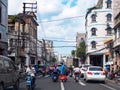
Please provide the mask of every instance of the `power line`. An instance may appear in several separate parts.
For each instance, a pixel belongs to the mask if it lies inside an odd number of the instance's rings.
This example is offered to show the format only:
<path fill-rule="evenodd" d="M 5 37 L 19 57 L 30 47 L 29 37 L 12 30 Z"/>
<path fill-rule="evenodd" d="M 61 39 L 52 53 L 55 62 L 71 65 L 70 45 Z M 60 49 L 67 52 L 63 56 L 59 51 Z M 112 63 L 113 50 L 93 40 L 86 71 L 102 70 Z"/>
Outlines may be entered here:
<path fill-rule="evenodd" d="M 45 39 L 46 41 L 50 41 L 61 42 L 77 42 L 75 41 L 71 41 L 59 40 L 49 40 Z"/>
<path fill-rule="evenodd" d="M 53 48 L 64 48 L 69 47 L 67 48 L 72 47 L 77 47 L 75 46 L 53 46 Z"/>
<path fill-rule="evenodd" d="M 41 23 L 43 23 L 54 22 L 64 20 L 69 19 L 73 19 L 83 17 L 86 15 L 80 15 L 82 16 L 77 16 L 65 18 L 55 20 L 45 21 L 41 21 Z"/>

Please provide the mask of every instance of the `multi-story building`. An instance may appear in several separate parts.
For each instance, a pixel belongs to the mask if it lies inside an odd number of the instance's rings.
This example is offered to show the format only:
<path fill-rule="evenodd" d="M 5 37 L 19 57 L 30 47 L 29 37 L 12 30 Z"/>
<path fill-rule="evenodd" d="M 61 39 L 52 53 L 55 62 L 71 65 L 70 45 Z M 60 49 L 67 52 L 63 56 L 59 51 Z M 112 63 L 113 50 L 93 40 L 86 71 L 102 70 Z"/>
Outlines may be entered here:
<path fill-rule="evenodd" d="M 42 39 L 42 60 L 44 63 L 45 64 L 50 64 L 52 60 L 52 59 L 54 56 L 53 43 L 54 42 L 50 40 L 46 40 Z"/>
<path fill-rule="evenodd" d="M 46 40 L 45 44 L 46 42 L 46 56 L 47 62 L 51 62 L 51 61 L 53 57 L 52 58 L 53 52 L 53 41 L 49 40 Z"/>
<path fill-rule="evenodd" d="M 119 66 L 120 67 L 120 0 L 113 0 L 113 4 L 114 8 L 113 10 L 114 22 L 114 31 L 115 33 L 114 38 L 113 42 L 114 40 L 113 44 L 114 43 L 113 47 L 114 49 L 114 61 L 115 67 L 117 70 Z M 119 69 L 120 69 L 120 68 L 119 68 Z"/>
<path fill-rule="evenodd" d="M 10 16 L 9 14 L 8 21 L 8 28 L 9 32 L 8 33 L 9 37 L 8 41 L 9 45 L 8 44 L 9 48 L 8 46 L 9 56 L 13 58 L 14 58 L 15 62 L 25 64 L 27 65 L 32 64 L 36 64 L 37 54 L 37 29 L 38 23 L 36 21 L 36 15 L 32 12 L 31 12 L 27 14 L 21 14 L 23 13 L 16 15 L 12 15 Z"/>
<path fill-rule="evenodd" d="M 38 39 L 37 44 L 37 64 L 43 64 L 42 55 L 42 41 L 39 41 Z"/>
<path fill-rule="evenodd" d="M 8 15 L 8 8 L 7 10 L 8 6 L 8 0 L 0 0 L 0 55 L 4 55 L 7 56 L 7 39 L 8 25 L 7 19 Z"/>
<path fill-rule="evenodd" d="M 106 62 L 108 61 L 108 56 L 106 55 L 105 44 L 104 46 L 104 41 L 113 36 L 113 23 L 112 6 L 112 0 L 98 0 L 97 5 L 89 9 L 86 15 L 86 25 L 85 23 L 86 27 L 86 52 L 87 56 L 86 59 L 86 63 L 94 65 L 96 65 L 104 67 Z"/>
<path fill-rule="evenodd" d="M 77 31 L 76 40 L 76 47 L 79 48 L 80 42 L 85 41 L 85 33 L 78 33 Z"/>

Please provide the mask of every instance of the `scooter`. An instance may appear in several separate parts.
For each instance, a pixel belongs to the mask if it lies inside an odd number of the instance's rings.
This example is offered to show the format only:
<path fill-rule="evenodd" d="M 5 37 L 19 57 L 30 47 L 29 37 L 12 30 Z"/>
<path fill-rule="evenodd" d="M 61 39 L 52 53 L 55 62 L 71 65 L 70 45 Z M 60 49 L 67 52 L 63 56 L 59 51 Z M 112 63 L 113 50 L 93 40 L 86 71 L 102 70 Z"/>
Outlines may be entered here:
<path fill-rule="evenodd" d="M 80 73 L 76 73 L 78 72 L 74 73 L 75 77 L 75 81 L 78 82 L 79 81 L 79 77 Z"/>
<path fill-rule="evenodd" d="M 57 82 L 58 80 L 59 75 L 58 72 L 53 72 L 52 74 L 52 78 L 53 82 Z"/>
<path fill-rule="evenodd" d="M 27 90 L 34 90 L 35 86 L 35 84 L 33 84 L 33 77 L 31 75 L 27 74 L 26 79 L 26 86 Z"/>

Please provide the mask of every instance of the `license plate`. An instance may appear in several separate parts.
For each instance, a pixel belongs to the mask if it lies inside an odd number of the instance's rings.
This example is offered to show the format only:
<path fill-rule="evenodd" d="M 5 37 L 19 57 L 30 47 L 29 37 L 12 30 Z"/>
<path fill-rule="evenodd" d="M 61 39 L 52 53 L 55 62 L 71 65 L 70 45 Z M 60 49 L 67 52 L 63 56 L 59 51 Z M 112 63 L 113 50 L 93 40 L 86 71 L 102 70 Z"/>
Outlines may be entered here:
<path fill-rule="evenodd" d="M 94 75 L 99 75 L 99 73 L 94 73 Z"/>

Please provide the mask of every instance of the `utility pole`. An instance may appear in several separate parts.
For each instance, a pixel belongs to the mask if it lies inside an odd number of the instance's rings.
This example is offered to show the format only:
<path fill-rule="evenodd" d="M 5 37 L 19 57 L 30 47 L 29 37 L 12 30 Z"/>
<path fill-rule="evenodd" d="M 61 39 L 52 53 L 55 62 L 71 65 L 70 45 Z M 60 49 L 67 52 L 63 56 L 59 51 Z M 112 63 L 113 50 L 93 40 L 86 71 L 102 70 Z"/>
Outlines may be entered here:
<path fill-rule="evenodd" d="M 27 15 L 33 14 L 34 16 L 34 13 L 37 13 L 37 2 L 35 3 L 23 3 L 23 15 L 24 21 L 26 19 Z M 26 41 L 26 36 L 25 32 L 26 34 L 25 25 L 27 23 L 24 23 L 23 26 L 23 45 L 22 46 L 23 50 L 24 50 L 26 42 L 25 39 Z M 36 48 L 35 46 L 36 54 L 36 60 L 37 58 L 37 37 L 35 38 L 36 40 Z M 29 34 L 29 44 L 31 41 L 30 35 Z M 28 48 L 29 48 L 30 51 L 30 43 Z M 35 17 L 36 19 L 36 16 Z M 36 34 L 37 36 L 37 33 Z"/>
<path fill-rule="evenodd" d="M 26 13 L 32 12 L 37 13 L 37 2 L 35 3 L 23 3 L 23 14 L 28 14 Z M 31 9 L 31 12 L 30 10 L 28 11 L 25 9 Z M 30 6 L 25 6 L 28 5 Z"/>

